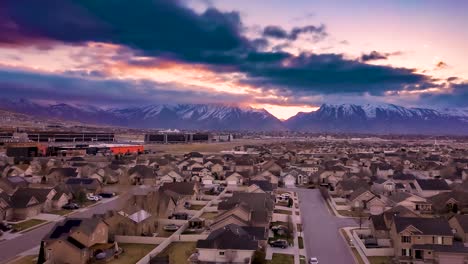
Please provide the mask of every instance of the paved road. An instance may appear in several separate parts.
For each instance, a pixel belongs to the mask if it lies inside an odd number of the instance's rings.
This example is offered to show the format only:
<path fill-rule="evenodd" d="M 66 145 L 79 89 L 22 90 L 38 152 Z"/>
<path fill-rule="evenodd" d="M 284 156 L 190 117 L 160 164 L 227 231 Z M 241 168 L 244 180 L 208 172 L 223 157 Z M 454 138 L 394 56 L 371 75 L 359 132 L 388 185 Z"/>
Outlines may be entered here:
<path fill-rule="evenodd" d="M 5 263 L 13 258 L 19 254 L 23 252 L 34 248 L 40 245 L 40 242 L 45 235 L 53 228 L 56 223 L 50 223 L 37 228 L 32 230 L 18 237 L 13 239 L 0 242 L 0 263 Z M 128 194 L 123 194 L 110 201 L 105 201 L 105 200 L 101 203 L 92 207 L 86 208 L 86 210 L 81 209 L 75 213 L 68 217 L 72 217 L 81 218 L 90 217 L 94 214 L 98 214 L 106 212 L 108 210 L 116 209 L 120 209 L 129 196 Z"/>
<path fill-rule="evenodd" d="M 299 196 L 304 238 L 306 250 L 308 257 L 317 257 L 321 264 L 351 264 L 355 262 L 349 248 L 342 237 L 339 233 L 339 228 L 353 226 L 357 226 L 356 220 L 347 218 L 339 218 L 330 214 L 322 197 L 318 190 L 302 189 L 295 189 Z"/>

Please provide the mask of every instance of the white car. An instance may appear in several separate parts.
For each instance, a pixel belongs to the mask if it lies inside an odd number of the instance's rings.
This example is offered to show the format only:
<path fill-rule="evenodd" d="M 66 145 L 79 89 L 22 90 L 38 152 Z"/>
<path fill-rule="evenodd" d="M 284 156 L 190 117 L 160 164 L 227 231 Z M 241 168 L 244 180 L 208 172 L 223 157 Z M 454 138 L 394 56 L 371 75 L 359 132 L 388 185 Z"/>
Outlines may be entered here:
<path fill-rule="evenodd" d="M 309 264 L 318 264 L 319 263 L 317 258 L 315 257 L 313 257 L 309 259 Z"/>
<path fill-rule="evenodd" d="M 102 199 L 99 195 L 87 194 L 87 199 L 90 201 L 100 201 Z"/>

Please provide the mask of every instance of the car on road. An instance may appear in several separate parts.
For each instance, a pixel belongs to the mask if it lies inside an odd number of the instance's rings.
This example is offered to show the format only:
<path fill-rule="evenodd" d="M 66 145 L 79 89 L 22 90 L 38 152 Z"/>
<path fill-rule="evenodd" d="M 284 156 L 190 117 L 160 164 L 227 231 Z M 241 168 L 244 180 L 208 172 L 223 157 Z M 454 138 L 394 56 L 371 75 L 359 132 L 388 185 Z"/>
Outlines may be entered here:
<path fill-rule="evenodd" d="M 275 240 L 277 241 L 273 241 L 269 243 L 271 247 L 275 247 L 284 249 L 288 247 L 288 242 L 285 240 Z"/>
<path fill-rule="evenodd" d="M 309 259 L 309 264 L 318 264 L 319 263 L 317 258 L 315 257 L 313 257 Z"/>
<path fill-rule="evenodd" d="M 78 204 L 74 203 L 69 203 L 64 205 L 63 204 L 62 209 L 71 210 L 79 209 L 81 207 Z"/>
<path fill-rule="evenodd" d="M 90 201 L 98 201 L 102 199 L 103 198 L 98 195 L 88 194 L 87 195 L 87 199 Z"/>
<path fill-rule="evenodd" d="M 166 231 L 177 231 L 179 228 L 179 226 L 174 224 L 170 224 L 163 227 L 165 228 L 162 228 Z"/>
<path fill-rule="evenodd" d="M 12 225 L 7 223 L 8 222 L 0 222 L 0 231 L 8 231 L 12 229 Z"/>
<path fill-rule="evenodd" d="M 100 193 L 97 195 L 103 198 L 111 198 L 116 195 L 114 194 L 116 193 L 110 192 L 104 192 Z"/>

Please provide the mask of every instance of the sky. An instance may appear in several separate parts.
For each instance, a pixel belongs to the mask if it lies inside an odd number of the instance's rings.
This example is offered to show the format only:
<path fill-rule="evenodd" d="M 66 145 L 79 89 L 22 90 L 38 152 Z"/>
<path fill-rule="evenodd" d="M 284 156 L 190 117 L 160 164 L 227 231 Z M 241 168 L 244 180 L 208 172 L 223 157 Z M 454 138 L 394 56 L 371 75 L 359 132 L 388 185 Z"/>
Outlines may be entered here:
<path fill-rule="evenodd" d="M 2 0 L 0 4 L 0 98 L 22 98 L 44 103 L 65 103 L 105 107 L 122 107 L 155 104 L 188 103 L 192 104 L 215 103 L 265 109 L 280 119 L 286 119 L 300 112 L 314 111 L 323 103 L 334 104 L 348 103 L 359 104 L 389 103 L 412 107 L 451 108 L 468 107 L 468 17 L 465 13 L 468 8 L 468 1 L 460 0 L 435 1 L 431 0 L 358 0 L 336 1 L 290 0 L 83 0 Z"/>

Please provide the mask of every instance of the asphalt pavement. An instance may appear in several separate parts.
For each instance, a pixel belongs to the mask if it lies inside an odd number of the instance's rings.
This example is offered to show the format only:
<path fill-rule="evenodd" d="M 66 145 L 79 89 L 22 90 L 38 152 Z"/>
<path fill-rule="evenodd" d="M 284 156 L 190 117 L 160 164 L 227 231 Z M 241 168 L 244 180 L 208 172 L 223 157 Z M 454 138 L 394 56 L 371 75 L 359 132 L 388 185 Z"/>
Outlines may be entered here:
<path fill-rule="evenodd" d="M 303 225 L 303 235 L 305 242 L 305 246 L 308 257 L 317 257 L 320 264 L 353 264 L 355 261 L 349 248 L 339 232 L 339 229 L 343 227 L 358 227 L 357 220 L 349 218 L 339 218 L 331 214 L 328 210 L 324 200 L 318 189 L 295 189 L 299 196 L 302 225 Z"/>

